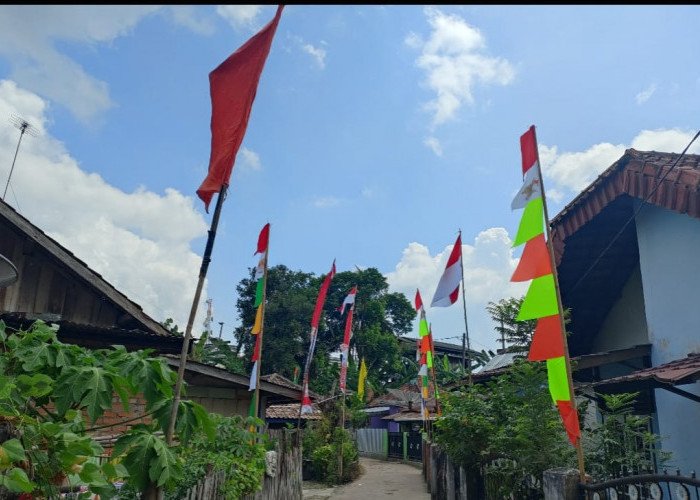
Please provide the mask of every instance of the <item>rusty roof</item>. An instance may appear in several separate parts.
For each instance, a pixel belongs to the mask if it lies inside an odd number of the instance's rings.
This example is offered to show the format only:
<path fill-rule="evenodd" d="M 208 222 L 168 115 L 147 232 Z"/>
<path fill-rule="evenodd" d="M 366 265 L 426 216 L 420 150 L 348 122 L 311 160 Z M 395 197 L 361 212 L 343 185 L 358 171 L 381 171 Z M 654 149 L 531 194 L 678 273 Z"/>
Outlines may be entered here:
<path fill-rule="evenodd" d="M 266 408 L 266 418 L 270 419 L 297 420 L 300 416 L 300 403 L 292 403 L 290 404 L 272 405 Z M 312 413 L 302 415 L 300 419 L 307 420 L 320 420 L 322 417 L 322 412 L 317 404 L 312 404 Z"/>
<path fill-rule="evenodd" d="M 639 253 L 634 219 L 641 202 L 700 219 L 700 155 L 686 155 L 680 158 L 680 154 L 628 149 L 623 156 L 601 174 L 550 222 L 552 243 L 557 263 L 558 278 L 563 306 L 571 309 L 569 348 L 571 356 L 590 354 L 592 342 L 610 308 L 618 298 L 623 287 L 639 264 Z"/>
<path fill-rule="evenodd" d="M 610 390 L 626 392 L 630 391 L 635 392 L 643 388 L 662 388 L 693 383 L 700 379 L 700 353 L 691 353 L 686 357 L 653 367 L 639 370 L 629 374 L 599 381 L 589 386 L 599 388 L 607 385 Z"/>
<path fill-rule="evenodd" d="M 397 422 L 405 422 L 420 421 L 424 420 L 423 416 L 421 412 L 408 411 L 404 412 L 401 412 L 385 416 L 380 419 L 385 420 L 391 420 Z M 431 412 L 429 415 L 429 420 L 434 420 L 438 417 L 436 414 Z"/>

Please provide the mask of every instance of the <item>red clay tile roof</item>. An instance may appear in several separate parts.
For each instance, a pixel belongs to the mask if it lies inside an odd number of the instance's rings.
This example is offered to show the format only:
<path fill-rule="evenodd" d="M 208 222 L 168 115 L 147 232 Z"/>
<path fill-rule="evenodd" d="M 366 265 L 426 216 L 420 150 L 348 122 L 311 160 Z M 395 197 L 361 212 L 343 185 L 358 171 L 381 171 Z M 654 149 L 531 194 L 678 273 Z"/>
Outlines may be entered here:
<path fill-rule="evenodd" d="M 650 196 L 646 202 L 700 219 L 700 155 L 686 155 L 673 167 L 680 155 L 673 153 L 638 151 L 634 149 L 627 149 L 622 157 L 606 170 L 559 213 L 551 222 L 553 242 L 558 264 L 563 252 L 564 241 L 599 213 L 615 199 L 624 194 L 643 200 Z M 659 184 L 661 177 L 663 181 Z"/>

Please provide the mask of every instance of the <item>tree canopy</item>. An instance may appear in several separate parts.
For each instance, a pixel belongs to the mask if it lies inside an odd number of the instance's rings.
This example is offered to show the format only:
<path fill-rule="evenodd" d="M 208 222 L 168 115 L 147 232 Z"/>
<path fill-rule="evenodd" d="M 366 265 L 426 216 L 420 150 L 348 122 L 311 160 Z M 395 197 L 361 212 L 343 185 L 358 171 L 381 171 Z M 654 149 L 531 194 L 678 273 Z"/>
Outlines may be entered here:
<path fill-rule="evenodd" d="M 353 286 L 357 286 L 347 380 L 348 387 L 356 387 L 359 360 L 364 358 L 368 371 L 368 381 L 375 390 L 395 381 L 402 368 L 397 337 L 407 334 L 412 328 L 415 312 L 411 302 L 401 293 L 390 293 L 386 279 L 375 267 L 362 270 L 339 272 L 332 279 L 325 301 L 317 335 L 317 341 L 310 370 L 310 389 L 327 394 L 339 377 L 339 365 L 330 361 L 330 354 L 338 351 L 343 340 L 347 311 L 342 316 L 338 309 Z M 261 374 L 276 372 L 292 380 L 295 368 L 303 370 L 310 342 L 311 319 L 324 275 L 318 276 L 300 271 L 293 271 L 282 264 L 268 268 L 261 362 Z M 239 297 L 237 307 L 241 325 L 234 330 L 238 352 L 246 353 L 246 370 L 252 367 L 250 356 L 256 339 L 250 333 L 256 314 L 254 303 L 256 281 L 251 267 L 249 277 L 242 280 L 237 287 Z"/>

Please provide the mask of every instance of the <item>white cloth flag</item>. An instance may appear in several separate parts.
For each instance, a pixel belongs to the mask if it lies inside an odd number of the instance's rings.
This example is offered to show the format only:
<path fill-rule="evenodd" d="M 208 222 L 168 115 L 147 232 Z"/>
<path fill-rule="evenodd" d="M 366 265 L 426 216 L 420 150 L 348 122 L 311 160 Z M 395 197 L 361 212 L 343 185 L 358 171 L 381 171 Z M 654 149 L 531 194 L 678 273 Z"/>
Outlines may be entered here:
<path fill-rule="evenodd" d="M 542 197 L 541 187 L 539 177 L 539 167 L 536 161 L 532 168 L 528 169 L 524 177 L 523 185 L 512 201 L 511 206 L 512 210 L 524 208 L 533 199 Z"/>

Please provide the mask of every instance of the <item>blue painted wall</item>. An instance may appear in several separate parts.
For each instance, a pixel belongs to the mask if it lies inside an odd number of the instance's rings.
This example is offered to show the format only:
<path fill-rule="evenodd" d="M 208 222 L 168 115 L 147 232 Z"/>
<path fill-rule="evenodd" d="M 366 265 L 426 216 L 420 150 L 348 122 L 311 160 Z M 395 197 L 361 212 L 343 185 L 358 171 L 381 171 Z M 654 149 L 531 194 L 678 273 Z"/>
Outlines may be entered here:
<path fill-rule="evenodd" d="M 636 220 L 644 301 L 649 338 L 652 345 L 652 365 L 656 366 L 700 351 L 700 220 L 647 204 L 638 214 Z M 700 471 L 700 404 L 662 389 L 656 389 L 656 398 L 659 434 L 666 438 L 662 445 L 663 449 L 673 452 L 674 465 L 680 467 L 682 474 L 689 474 L 691 470 Z M 700 396 L 700 382 L 678 387 Z"/>

